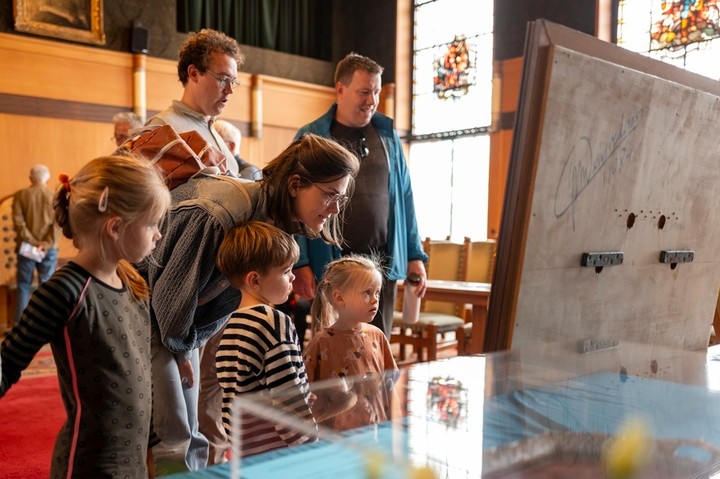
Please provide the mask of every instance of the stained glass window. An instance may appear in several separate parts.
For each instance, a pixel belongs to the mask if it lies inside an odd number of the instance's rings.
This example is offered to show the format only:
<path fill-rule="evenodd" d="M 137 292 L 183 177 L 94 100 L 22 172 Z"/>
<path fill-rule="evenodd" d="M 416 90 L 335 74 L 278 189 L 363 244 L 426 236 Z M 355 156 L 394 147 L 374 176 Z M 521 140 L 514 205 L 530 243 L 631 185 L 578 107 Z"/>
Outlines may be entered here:
<path fill-rule="evenodd" d="M 720 79 L 720 14 L 720 0 L 685 0 L 672 2 L 657 0 L 619 0 L 618 5 L 618 15 L 617 44 L 623 47 L 691 71 L 716 79 Z"/>
<path fill-rule="evenodd" d="M 489 154 L 489 129 L 491 121 L 493 35 L 493 0 L 414 0 L 413 85 L 412 123 L 409 160 L 420 233 L 424 237 L 440 238 L 469 236 L 479 239 L 486 238 Z"/>

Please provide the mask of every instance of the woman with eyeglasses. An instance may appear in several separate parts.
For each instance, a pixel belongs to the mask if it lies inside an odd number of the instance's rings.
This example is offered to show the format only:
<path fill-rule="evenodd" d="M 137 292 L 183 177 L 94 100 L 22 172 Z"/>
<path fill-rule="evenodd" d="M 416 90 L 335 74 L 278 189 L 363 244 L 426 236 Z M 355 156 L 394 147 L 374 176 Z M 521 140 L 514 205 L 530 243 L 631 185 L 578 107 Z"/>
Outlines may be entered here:
<path fill-rule="evenodd" d="M 322 239 L 338 247 L 342 242 L 339 224 L 333 217 L 342 215 L 345 198 L 351 193 L 359 166 L 357 158 L 334 141 L 310 134 L 296 140 L 262 170 L 262 180 L 254 182 L 218 175 L 199 175 L 172 190 L 173 203 L 161 229 L 163 236 L 152 256 L 138 266 L 152 290 L 151 306 L 153 334 L 152 343 L 154 402 L 153 418 L 156 430 L 162 442 L 153 449 L 158 474 L 179 468 L 193 470 L 205 467 L 208 461 L 208 441 L 198 430 L 198 414 L 219 422 L 222 429 L 221 414 L 222 394 L 215 375 L 199 381 L 200 348 L 209 340 L 219 338 L 228 316 L 239 305 L 240 293 L 231 287 L 215 264 L 215 256 L 226 232 L 232 227 L 253 220 L 269 222 L 289 233 Z M 207 388 L 218 393 L 198 407 L 199 388 Z M 207 344 L 203 353 L 215 357 L 216 345 Z"/>

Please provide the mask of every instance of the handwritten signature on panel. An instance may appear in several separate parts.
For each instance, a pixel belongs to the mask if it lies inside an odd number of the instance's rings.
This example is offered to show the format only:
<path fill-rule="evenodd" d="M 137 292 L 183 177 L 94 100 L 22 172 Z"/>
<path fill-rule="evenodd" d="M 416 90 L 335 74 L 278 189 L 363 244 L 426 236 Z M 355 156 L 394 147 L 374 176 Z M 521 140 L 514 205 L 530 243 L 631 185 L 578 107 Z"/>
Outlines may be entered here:
<path fill-rule="evenodd" d="M 577 141 L 570 151 L 563 166 L 558 182 L 555 194 L 554 209 L 555 216 L 559 219 L 569 211 L 584 191 L 603 169 L 605 169 L 611 159 L 616 159 L 607 171 L 613 176 L 619 172 L 627 162 L 632 159 L 632 144 L 626 140 L 636 129 L 645 115 L 645 109 L 641 108 L 628 116 L 623 115 L 620 120 L 619 128 L 612 133 L 607 141 L 602 144 L 598 154 L 593 153 L 593 141 L 589 136 L 583 136 Z M 573 208 L 573 231 L 575 228 L 575 217 Z"/>

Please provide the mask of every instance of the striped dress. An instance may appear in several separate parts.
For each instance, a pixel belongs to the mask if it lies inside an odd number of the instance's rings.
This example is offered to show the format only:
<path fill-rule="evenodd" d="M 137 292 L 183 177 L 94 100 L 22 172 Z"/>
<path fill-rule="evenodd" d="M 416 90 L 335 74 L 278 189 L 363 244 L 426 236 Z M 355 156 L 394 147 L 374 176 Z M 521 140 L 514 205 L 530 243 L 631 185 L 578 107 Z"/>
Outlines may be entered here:
<path fill-rule="evenodd" d="M 259 305 L 237 310 L 231 316 L 224 331 L 216 357 L 216 366 L 220 385 L 223 391 L 222 418 L 226 430 L 232 438 L 232 403 L 238 395 L 252 393 L 263 397 L 271 411 L 283 411 L 302 421 L 313 432 L 316 428 L 309 404 L 310 396 L 309 385 L 294 323 L 289 316 L 267 305 Z M 309 436 L 270 420 L 249 414 L 242 414 L 239 431 L 241 454 L 246 456 L 275 449 L 304 443 L 311 440 Z"/>
<path fill-rule="evenodd" d="M 116 289 L 97 280 L 81 267 L 71 262 L 60 269 L 33 294 L 20 320 L 2 343 L 0 351 L 2 359 L 2 381 L 0 385 L 0 398 L 16 382 L 41 347 L 50 342 L 57 369 L 61 395 L 66 409 L 67 419 L 57 437 L 54 449 L 50 476 L 54 478 L 68 477 L 89 478 L 112 477 L 133 479 L 147 477 L 146 460 L 151 423 L 152 396 L 150 354 L 150 317 L 146 305 L 136 302 L 125 288 Z"/>

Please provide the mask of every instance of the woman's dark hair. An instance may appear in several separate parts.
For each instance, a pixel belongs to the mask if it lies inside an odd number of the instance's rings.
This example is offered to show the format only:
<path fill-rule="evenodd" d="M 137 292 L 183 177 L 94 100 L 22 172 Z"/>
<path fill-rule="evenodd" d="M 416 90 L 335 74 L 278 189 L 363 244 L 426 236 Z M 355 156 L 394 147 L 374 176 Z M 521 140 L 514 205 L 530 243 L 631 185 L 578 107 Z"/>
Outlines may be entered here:
<path fill-rule="evenodd" d="M 334 141 L 314 134 L 306 134 L 289 145 L 282 153 L 263 168 L 263 186 L 269 202 L 268 213 L 278 227 L 287 232 L 300 234 L 312 238 L 320 236 L 327 242 L 340 246 L 342 242 L 341 226 L 343 218 L 344 207 L 336 217 L 326 222 L 319 234 L 308 228 L 296 219 L 293 206 L 294 199 L 290 193 L 290 183 L 297 174 L 301 187 L 308 187 L 315 183 L 332 182 L 349 176 L 347 195 L 351 195 L 354 185 L 354 179 L 359 169 L 359 161 L 355 155 Z"/>

